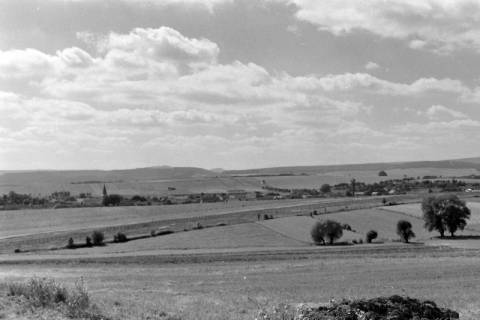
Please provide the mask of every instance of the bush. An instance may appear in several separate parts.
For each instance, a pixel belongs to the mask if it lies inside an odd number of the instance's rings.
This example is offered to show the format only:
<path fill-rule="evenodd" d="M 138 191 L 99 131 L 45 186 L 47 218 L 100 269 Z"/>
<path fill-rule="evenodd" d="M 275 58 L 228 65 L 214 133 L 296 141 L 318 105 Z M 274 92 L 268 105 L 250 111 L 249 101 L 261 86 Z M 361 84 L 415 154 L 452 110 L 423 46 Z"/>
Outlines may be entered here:
<path fill-rule="evenodd" d="M 65 288 L 59 285 L 53 280 L 34 278 L 25 283 L 12 283 L 8 284 L 8 289 L 7 296 L 23 296 L 28 299 L 31 305 L 35 307 L 46 307 L 54 305 L 54 304 L 67 301 L 67 292 Z"/>
<path fill-rule="evenodd" d="M 408 243 L 411 238 L 415 237 L 415 235 L 413 231 L 412 230 L 412 226 L 410 222 L 405 220 L 399 220 L 397 224 L 397 233 L 400 237 L 403 242 Z"/>
<path fill-rule="evenodd" d="M 157 236 L 156 235 L 156 230 L 151 230 L 150 235 L 153 237 Z"/>
<path fill-rule="evenodd" d="M 93 246 L 91 237 L 87 236 L 86 239 L 86 245 L 87 247 L 91 247 Z"/>
<path fill-rule="evenodd" d="M 438 307 L 433 301 L 421 300 L 394 295 L 389 297 L 381 297 L 370 299 L 344 300 L 337 302 L 332 302 L 326 306 L 314 307 L 307 304 L 296 306 L 284 304 L 260 310 L 256 319 L 275 320 L 308 319 L 327 319 L 331 320 L 350 319 L 399 319 L 403 320 L 410 319 L 435 320 L 442 319 L 448 320 L 459 319 L 459 313 L 449 309 Z"/>
<path fill-rule="evenodd" d="M 366 242 L 371 244 L 372 240 L 376 239 L 378 235 L 377 231 L 373 230 L 371 230 L 367 232 L 366 237 Z"/>
<path fill-rule="evenodd" d="M 321 244 L 319 243 L 325 244 L 325 240 L 328 240 L 329 244 L 333 244 L 335 240 L 337 240 L 341 238 L 343 234 L 342 224 L 332 220 L 327 220 L 325 221 L 320 221 L 316 223 L 313 227 L 311 231 L 311 236 L 313 240 L 316 244 Z"/>
<path fill-rule="evenodd" d="M 95 231 L 92 233 L 92 237 L 93 245 L 98 246 L 100 246 L 104 244 L 104 233 L 100 231 Z"/>
<path fill-rule="evenodd" d="M 128 240 L 127 236 L 123 233 L 122 232 L 118 232 L 118 233 L 114 235 L 114 240 L 113 238 L 114 243 L 120 243 L 127 242 Z"/>
<path fill-rule="evenodd" d="M 25 283 L 9 283 L 7 286 L 7 296 L 23 296 L 31 307 L 40 308 L 49 308 L 63 311 L 67 317 L 73 318 L 92 319 L 108 319 L 99 313 L 96 306 L 91 304 L 89 295 L 82 280 L 78 281 L 72 291 L 50 279 L 39 278 L 34 278 Z M 58 308 L 61 304 L 65 307 Z"/>
<path fill-rule="evenodd" d="M 69 249 L 71 249 L 75 247 L 74 240 L 74 239 L 70 237 L 68 240 L 67 247 Z"/>
<path fill-rule="evenodd" d="M 343 230 L 352 231 L 352 229 L 350 225 L 348 224 L 343 224 L 342 226 Z"/>

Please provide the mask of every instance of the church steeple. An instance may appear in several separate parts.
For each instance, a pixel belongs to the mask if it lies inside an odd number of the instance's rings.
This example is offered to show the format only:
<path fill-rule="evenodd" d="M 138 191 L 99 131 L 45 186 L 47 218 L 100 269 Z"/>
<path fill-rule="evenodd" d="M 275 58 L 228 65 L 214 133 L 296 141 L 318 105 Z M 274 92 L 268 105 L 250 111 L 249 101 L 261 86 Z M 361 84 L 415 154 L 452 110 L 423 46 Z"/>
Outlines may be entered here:
<path fill-rule="evenodd" d="M 107 193 L 106 187 L 104 183 L 103 189 L 103 193 L 102 191 L 104 199 L 106 197 L 107 197 L 108 194 Z"/>

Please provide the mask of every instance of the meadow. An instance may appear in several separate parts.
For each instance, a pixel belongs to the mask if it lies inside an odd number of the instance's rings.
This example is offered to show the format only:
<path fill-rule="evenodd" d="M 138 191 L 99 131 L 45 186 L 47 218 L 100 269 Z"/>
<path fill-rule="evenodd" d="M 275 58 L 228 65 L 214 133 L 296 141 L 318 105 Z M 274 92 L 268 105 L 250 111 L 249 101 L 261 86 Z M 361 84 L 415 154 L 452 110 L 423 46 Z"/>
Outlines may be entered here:
<path fill-rule="evenodd" d="M 477 240 L 466 240 L 469 248 L 456 249 L 453 240 L 447 239 L 445 244 L 431 239 L 437 234 L 425 232 L 420 216 L 411 213 L 420 203 L 391 206 L 380 206 L 381 198 L 329 199 L 259 202 L 232 202 L 228 204 L 216 204 L 152 207 L 98 208 L 77 221 L 74 213 L 83 214 L 75 209 L 47 210 L 39 215 L 52 223 L 38 226 L 32 231 L 45 230 L 50 234 L 53 226 L 79 228 L 88 216 L 93 220 L 86 229 L 100 225 L 144 221 L 145 227 L 131 230 L 147 232 L 153 226 L 168 225 L 178 229 L 172 234 L 90 248 L 36 251 L 14 254 L 10 249 L 0 255 L 0 278 L 5 282 L 26 280 L 34 276 L 52 278 L 69 285 L 83 278 L 94 301 L 104 313 L 115 319 L 231 319 L 237 320 L 254 319 L 259 310 L 283 303 L 327 302 L 344 298 L 367 298 L 396 294 L 431 300 L 442 306 L 459 311 L 462 319 L 479 319 L 480 307 L 476 294 L 480 290 L 479 245 Z M 331 246 L 314 246 L 310 238 L 310 228 L 317 220 L 332 219 L 351 226 L 353 231 L 344 231 L 344 236 L 338 241 L 350 244 Z M 395 229 L 399 219 L 409 219 L 417 236 L 412 244 L 401 244 Z M 364 239 L 366 232 L 372 229 L 378 230 L 379 236 L 374 244 L 352 245 L 352 240 Z M 54 241 L 43 243 L 42 247 L 51 244 L 65 244 L 66 236 L 82 230 L 73 229 L 64 233 L 58 233 Z M 259 209 L 275 213 L 275 219 L 257 221 Z M 20 211 L 18 230 L 24 230 L 29 214 Z M 476 231 L 466 230 L 463 235 L 480 236 Z M 191 230 L 200 221 L 205 225 L 203 229 Z M 317 208 L 320 215 L 311 217 L 308 213 Z M 5 238 L 4 245 L 10 243 L 16 238 Z M 8 299 L 0 294 L 0 305 Z M 475 207 L 478 203 L 471 199 L 467 202 Z M 35 238 L 35 234 L 19 238 Z M 37 235 L 39 241 L 45 235 Z M 189 231 L 182 231 L 186 225 Z"/>
<path fill-rule="evenodd" d="M 480 318 L 480 304 L 478 300 L 478 292 L 480 288 L 480 258 L 476 256 L 451 256 L 447 253 L 439 257 L 423 253 L 406 257 L 391 253 L 386 256 L 377 258 L 368 256 L 318 257 L 313 259 L 253 261 L 173 264 L 73 264 L 0 266 L 0 277 L 5 281 L 20 281 L 33 277 L 52 277 L 61 282 L 71 285 L 82 276 L 95 303 L 106 313 L 117 319 L 166 319 L 160 315 L 175 315 L 184 320 L 209 319 L 226 319 L 241 320 L 254 319 L 259 309 L 283 303 L 327 302 L 333 299 L 368 297 L 397 294 L 432 300 L 438 304 L 459 311 L 462 319 L 471 320 Z"/>

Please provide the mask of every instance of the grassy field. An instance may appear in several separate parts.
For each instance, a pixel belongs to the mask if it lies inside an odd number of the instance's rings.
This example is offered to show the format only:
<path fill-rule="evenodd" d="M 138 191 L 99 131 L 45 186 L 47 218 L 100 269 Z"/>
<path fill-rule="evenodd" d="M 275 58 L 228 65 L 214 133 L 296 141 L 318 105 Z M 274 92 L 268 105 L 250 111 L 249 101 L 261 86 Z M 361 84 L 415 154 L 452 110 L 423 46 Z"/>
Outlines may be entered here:
<path fill-rule="evenodd" d="M 477 295 L 480 289 L 480 258 L 464 256 L 451 257 L 448 253 L 438 258 L 423 254 L 402 258 L 392 253 L 388 257 L 375 258 L 367 256 L 334 258 L 330 257 L 302 260 L 239 262 L 192 264 L 138 264 L 32 265 L 0 266 L 0 278 L 4 281 L 23 280 L 33 276 L 50 277 L 71 285 L 82 276 L 94 300 L 105 312 L 121 319 L 162 319 L 159 315 L 163 312 L 177 315 L 183 320 L 210 319 L 228 319 L 239 320 L 254 319 L 259 308 L 280 303 L 327 302 L 331 299 L 370 297 L 397 294 L 432 300 L 443 306 L 460 311 L 461 319 L 472 320 L 480 318 L 480 303 Z"/>
<path fill-rule="evenodd" d="M 396 206 L 390 207 L 384 207 L 385 210 L 396 212 L 400 212 L 422 220 L 423 214 L 421 208 L 421 204 L 417 203 L 415 204 L 404 204 Z M 468 228 L 472 228 L 476 230 L 480 231 L 480 202 L 474 201 L 468 201 L 467 206 L 471 212 L 471 216 L 468 222 Z"/>
<path fill-rule="evenodd" d="M 335 171 L 301 176 L 275 176 L 262 178 L 270 185 L 281 188 L 318 188 L 324 183 L 333 185 L 341 183 L 349 183 L 354 178 L 360 182 L 371 183 L 393 179 L 402 179 L 406 176 L 411 177 L 435 176 L 448 178 L 451 177 L 465 176 L 478 173 L 477 169 L 468 169 L 428 168 L 411 168 L 407 169 L 395 169 L 387 170 L 388 176 L 378 177 L 378 170 L 344 171 Z"/>
<path fill-rule="evenodd" d="M 91 234 L 94 229 L 102 230 L 108 239 L 112 239 L 113 235 L 120 231 L 130 236 L 147 235 L 153 230 L 167 226 L 176 231 L 182 231 L 186 228 L 191 229 L 193 225 L 200 223 L 205 226 L 213 226 L 219 223 L 226 223 L 230 225 L 257 221 L 257 215 L 270 214 L 276 218 L 299 215 L 307 215 L 314 210 L 321 212 L 330 212 L 373 207 L 381 204 L 381 198 L 366 197 L 362 198 L 313 199 L 270 201 L 231 201 L 226 203 L 139 207 L 91 208 L 67 209 L 33 210 L 5 211 L 0 212 L 0 244 L 0 252 L 6 253 L 12 252 L 16 249 L 27 250 L 47 249 L 64 246 L 71 236 L 76 242 L 84 242 L 86 236 Z M 411 196 L 393 196 L 393 201 L 415 201 Z"/>
<path fill-rule="evenodd" d="M 123 225 L 163 220 L 182 219 L 246 211 L 269 209 L 281 209 L 298 206 L 322 203 L 326 201 L 321 199 L 313 200 L 251 201 L 230 201 L 226 203 L 212 203 L 163 206 L 95 207 L 56 209 L 41 209 L 19 210 L 0 211 L 0 238 L 30 234 L 34 234 L 91 228 L 99 228 L 108 226 Z"/>
<path fill-rule="evenodd" d="M 272 220 L 268 220 L 260 222 L 265 227 L 289 238 L 294 239 L 303 243 L 308 244 L 313 244 L 312 239 L 310 233 L 311 229 L 318 220 L 307 216 L 296 216 L 292 217 L 288 217 Z M 342 242 L 356 240 L 363 237 L 363 235 L 351 231 L 343 230 L 343 236 L 337 241 Z"/>

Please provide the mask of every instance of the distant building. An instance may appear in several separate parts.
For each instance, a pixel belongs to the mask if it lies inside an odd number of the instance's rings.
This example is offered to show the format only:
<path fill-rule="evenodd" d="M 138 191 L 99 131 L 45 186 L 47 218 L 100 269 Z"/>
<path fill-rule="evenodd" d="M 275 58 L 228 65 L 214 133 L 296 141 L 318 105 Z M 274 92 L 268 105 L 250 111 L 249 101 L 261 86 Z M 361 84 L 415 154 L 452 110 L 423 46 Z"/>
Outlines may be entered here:
<path fill-rule="evenodd" d="M 245 200 L 247 197 L 247 193 L 245 190 L 239 189 L 237 190 L 228 190 L 227 193 L 228 198 L 230 199 Z"/>

